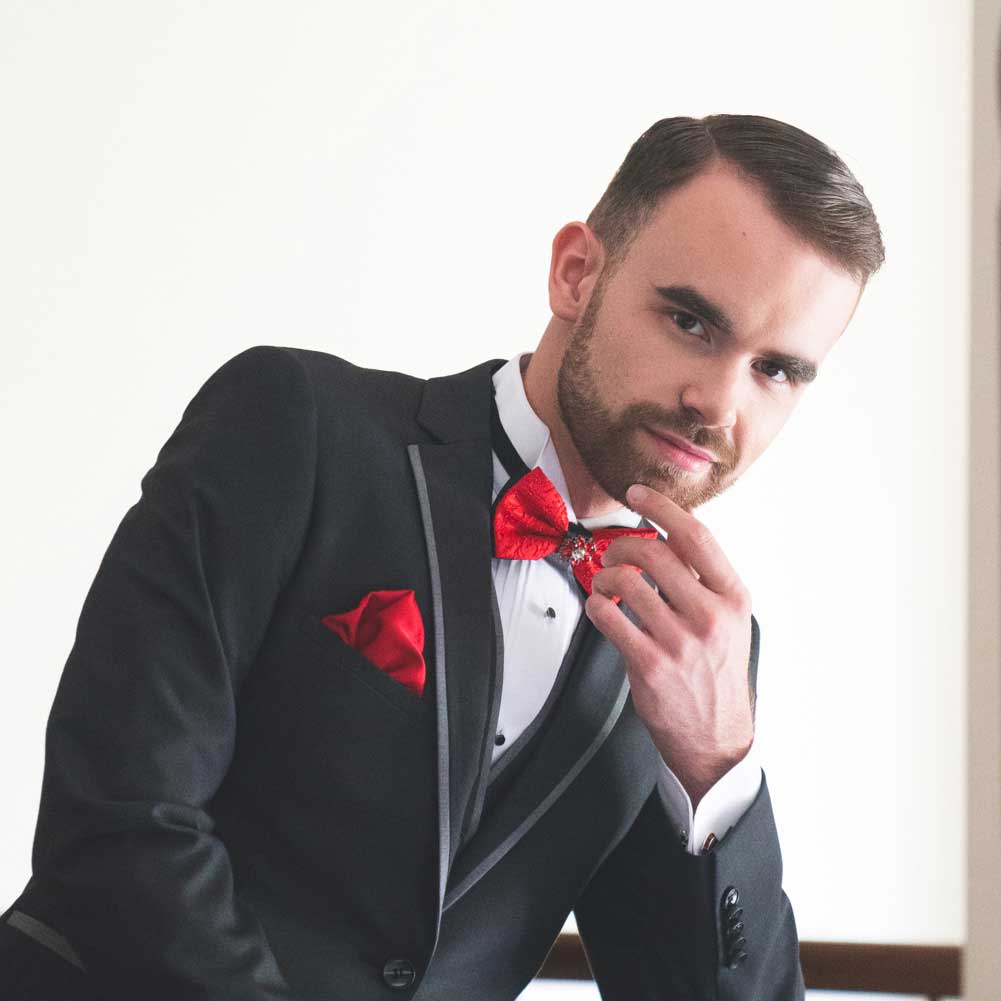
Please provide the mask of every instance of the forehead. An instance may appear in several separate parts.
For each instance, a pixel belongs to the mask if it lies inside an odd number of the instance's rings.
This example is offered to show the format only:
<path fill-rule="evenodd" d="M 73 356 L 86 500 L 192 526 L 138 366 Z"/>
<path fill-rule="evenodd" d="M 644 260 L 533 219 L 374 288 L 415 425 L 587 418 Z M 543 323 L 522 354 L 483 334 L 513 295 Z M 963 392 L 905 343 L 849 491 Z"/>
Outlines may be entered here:
<path fill-rule="evenodd" d="M 829 350 L 849 320 L 859 297 L 859 283 L 813 249 L 776 216 L 759 189 L 726 165 L 715 165 L 664 197 L 649 222 L 636 236 L 623 263 L 620 276 L 634 294 L 654 293 L 655 286 L 682 285 L 693 287 L 724 310 L 733 323 L 735 337 L 742 340 L 761 341 L 762 348 L 811 350 L 816 362 Z"/>

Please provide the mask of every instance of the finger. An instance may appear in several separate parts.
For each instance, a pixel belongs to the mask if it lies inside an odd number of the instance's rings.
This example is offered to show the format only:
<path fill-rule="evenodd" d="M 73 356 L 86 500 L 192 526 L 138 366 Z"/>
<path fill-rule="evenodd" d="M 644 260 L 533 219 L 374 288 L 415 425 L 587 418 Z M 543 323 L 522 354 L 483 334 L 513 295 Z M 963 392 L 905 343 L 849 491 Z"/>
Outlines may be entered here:
<path fill-rule="evenodd" d="M 645 516 L 667 533 L 666 542 L 679 557 L 697 573 L 701 584 L 718 594 L 728 595 L 740 592 L 742 585 L 734 569 L 708 527 L 665 495 L 642 484 L 633 484 L 626 493 L 631 509 Z"/>
<path fill-rule="evenodd" d="M 659 647 L 670 652 L 676 650 L 680 626 L 679 615 L 648 582 L 629 566 L 611 566 L 599 570 L 591 581 L 593 589 L 606 596 L 618 594 L 638 620 L 641 630 L 652 637 Z"/>
<path fill-rule="evenodd" d="M 599 631 L 610 640 L 623 656 L 628 664 L 642 662 L 644 658 L 652 658 L 657 654 L 657 648 L 654 640 L 629 620 L 619 606 L 609 598 L 597 591 L 593 591 L 584 604 L 585 612 Z"/>
<path fill-rule="evenodd" d="M 605 568 L 631 564 L 640 566 L 651 578 L 661 594 L 653 596 L 662 604 L 668 600 L 674 610 L 692 621 L 700 621 L 710 610 L 712 602 L 720 600 L 693 577 L 692 571 L 669 546 L 660 540 L 651 540 L 627 536 L 614 539 L 603 555 L 602 562 Z M 653 595 L 653 590 L 639 575 L 633 572 L 647 590 Z"/>

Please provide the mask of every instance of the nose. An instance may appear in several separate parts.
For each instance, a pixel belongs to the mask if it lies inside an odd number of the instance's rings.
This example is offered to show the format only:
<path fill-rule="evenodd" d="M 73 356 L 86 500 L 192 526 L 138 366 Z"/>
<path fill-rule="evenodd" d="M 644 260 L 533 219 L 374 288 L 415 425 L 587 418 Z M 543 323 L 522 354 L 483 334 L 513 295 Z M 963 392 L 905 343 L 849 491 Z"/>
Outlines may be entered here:
<path fill-rule="evenodd" d="M 683 408 L 691 414 L 692 418 L 703 426 L 727 429 L 735 423 L 737 412 L 738 384 L 738 373 L 731 368 L 717 367 L 706 371 L 691 379 L 682 390 L 680 401 Z"/>

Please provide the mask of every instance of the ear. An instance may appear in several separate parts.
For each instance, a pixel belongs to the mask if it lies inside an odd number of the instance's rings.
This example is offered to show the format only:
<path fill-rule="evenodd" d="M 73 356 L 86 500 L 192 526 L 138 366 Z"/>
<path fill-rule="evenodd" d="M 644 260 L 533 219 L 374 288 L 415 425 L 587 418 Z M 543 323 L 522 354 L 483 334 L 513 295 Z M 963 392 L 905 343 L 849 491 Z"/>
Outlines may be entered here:
<path fill-rule="evenodd" d="M 583 314 L 601 272 L 604 262 L 604 250 L 596 234 L 584 222 L 570 222 L 561 228 L 553 239 L 549 284 L 549 298 L 553 314 L 561 319 L 573 323 Z"/>

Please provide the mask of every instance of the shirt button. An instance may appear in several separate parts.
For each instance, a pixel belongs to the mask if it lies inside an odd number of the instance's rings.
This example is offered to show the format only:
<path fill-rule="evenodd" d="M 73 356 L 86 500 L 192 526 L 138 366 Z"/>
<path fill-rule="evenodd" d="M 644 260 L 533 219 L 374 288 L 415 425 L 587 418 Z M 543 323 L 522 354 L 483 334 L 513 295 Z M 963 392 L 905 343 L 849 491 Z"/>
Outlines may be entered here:
<path fill-rule="evenodd" d="M 495 736 L 495 746 L 502 746 L 506 742 L 506 738 L 503 733 L 497 733 Z"/>
<path fill-rule="evenodd" d="M 545 611 L 545 615 L 549 618 L 554 619 L 556 616 L 556 611 L 552 606 L 548 606 Z"/>

